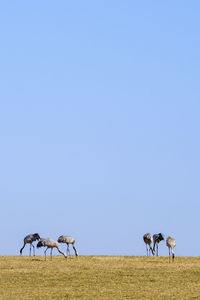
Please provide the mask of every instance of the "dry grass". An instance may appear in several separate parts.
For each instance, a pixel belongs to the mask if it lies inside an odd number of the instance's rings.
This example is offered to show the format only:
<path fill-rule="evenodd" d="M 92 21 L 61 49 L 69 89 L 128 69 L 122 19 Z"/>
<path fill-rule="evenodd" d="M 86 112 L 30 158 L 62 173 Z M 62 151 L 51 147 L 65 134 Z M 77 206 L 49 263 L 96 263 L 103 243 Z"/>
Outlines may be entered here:
<path fill-rule="evenodd" d="M 174 264 L 168 264 L 168 257 L 124 257 L 90 256 L 70 257 L 67 261 L 61 256 L 54 256 L 52 261 L 48 259 L 45 263 L 44 258 L 39 256 L 34 259 L 27 257 L 22 257 L 0 256 L 0 299 L 7 300 L 18 299 L 16 300 L 27 299 L 43 300 L 46 299 L 79 299 L 106 300 L 110 299 L 114 300 L 121 299 L 200 299 L 200 258 L 177 257 Z"/>

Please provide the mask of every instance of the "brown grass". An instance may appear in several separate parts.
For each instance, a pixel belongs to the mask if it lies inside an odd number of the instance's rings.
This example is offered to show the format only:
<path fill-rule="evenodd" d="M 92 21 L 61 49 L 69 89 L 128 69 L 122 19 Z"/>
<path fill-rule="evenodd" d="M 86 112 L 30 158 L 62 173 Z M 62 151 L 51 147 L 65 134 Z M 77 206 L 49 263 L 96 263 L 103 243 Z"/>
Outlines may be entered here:
<path fill-rule="evenodd" d="M 27 299 L 43 300 L 46 299 L 79 299 L 106 300 L 110 299 L 114 300 L 123 299 L 200 299 L 200 258 L 188 257 L 175 257 L 175 263 L 169 265 L 168 257 L 122 257 L 100 256 L 89 256 L 71 257 L 66 260 L 61 256 L 54 256 L 51 262 L 49 258 L 45 263 L 44 257 L 22 257 L 0 256 L 0 299 L 7 300 L 18 299 L 16 300 Z"/>

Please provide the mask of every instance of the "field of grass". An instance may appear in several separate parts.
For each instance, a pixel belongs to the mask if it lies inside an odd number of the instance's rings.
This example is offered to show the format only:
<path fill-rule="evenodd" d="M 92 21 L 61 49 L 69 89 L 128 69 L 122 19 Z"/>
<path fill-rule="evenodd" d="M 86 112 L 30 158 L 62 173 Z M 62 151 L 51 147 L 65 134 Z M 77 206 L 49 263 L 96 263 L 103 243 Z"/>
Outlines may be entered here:
<path fill-rule="evenodd" d="M 67 259 L 61 256 L 54 256 L 52 262 L 48 256 L 45 263 L 44 257 L 38 256 L 34 257 L 26 257 L 0 256 L 0 299 L 7 300 L 33 299 L 37 300 L 52 299 L 79 299 L 106 300 L 110 299 L 114 300 L 121 299 L 200 299 L 200 258 L 184 257 L 176 257 L 174 263 L 169 264 L 168 257 L 123 257 L 101 256 L 89 256 L 71 257 Z"/>

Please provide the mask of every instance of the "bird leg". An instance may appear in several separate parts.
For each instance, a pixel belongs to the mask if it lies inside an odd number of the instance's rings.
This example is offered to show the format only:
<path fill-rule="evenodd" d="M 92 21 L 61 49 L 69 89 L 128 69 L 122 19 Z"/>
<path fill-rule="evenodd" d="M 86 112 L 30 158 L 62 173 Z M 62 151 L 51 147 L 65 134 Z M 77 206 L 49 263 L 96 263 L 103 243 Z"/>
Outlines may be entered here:
<path fill-rule="evenodd" d="M 148 255 L 148 248 L 146 243 L 146 247 L 147 257 Z"/>
<path fill-rule="evenodd" d="M 173 250 L 172 252 L 172 262 L 174 262 L 174 258 L 175 256 Z"/>
<path fill-rule="evenodd" d="M 35 247 L 32 243 L 33 250 L 33 254 L 35 257 Z"/>
<path fill-rule="evenodd" d="M 67 244 L 67 250 L 69 254 L 70 257 L 70 253 L 69 244 Z"/>
<path fill-rule="evenodd" d="M 78 253 L 74 245 L 73 244 L 73 248 L 75 252 L 75 255 L 78 256 Z"/>
<path fill-rule="evenodd" d="M 45 262 L 46 260 L 46 253 L 48 249 L 48 246 L 44 252 L 45 254 Z"/>

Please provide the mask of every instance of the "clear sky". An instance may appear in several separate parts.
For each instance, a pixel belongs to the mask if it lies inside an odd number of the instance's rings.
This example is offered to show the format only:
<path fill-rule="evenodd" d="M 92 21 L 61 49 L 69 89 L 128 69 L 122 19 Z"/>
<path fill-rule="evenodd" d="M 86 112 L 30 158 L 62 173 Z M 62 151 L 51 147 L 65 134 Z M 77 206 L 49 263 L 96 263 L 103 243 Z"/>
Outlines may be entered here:
<path fill-rule="evenodd" d="M 145 232 L 161 233 L 177 238 L 176 255 L 200 255 L 199 231 L 200 191 L 199 179 L 200 171 L 200 33 L 200 1 L 123 1 L 113 0 L 39 1 L 1 1 L 0 6 L 0 87 L 0 135 L 1 139 L 0 154 L 1 159 L 0 172 L 0 225 L 1 237 L 0 254 L 19 254 L 25 234 L 37 232 L 42 236 L 55 239 L 62 234 L 76 236 L 78 252 L 85 255 L 146 255 L 145 246 L 142 237 Z M 160 247 L 161 255 L 169 255 L 163 242 Z M 29 253 L 26 247 L 23 254 Z"/>

